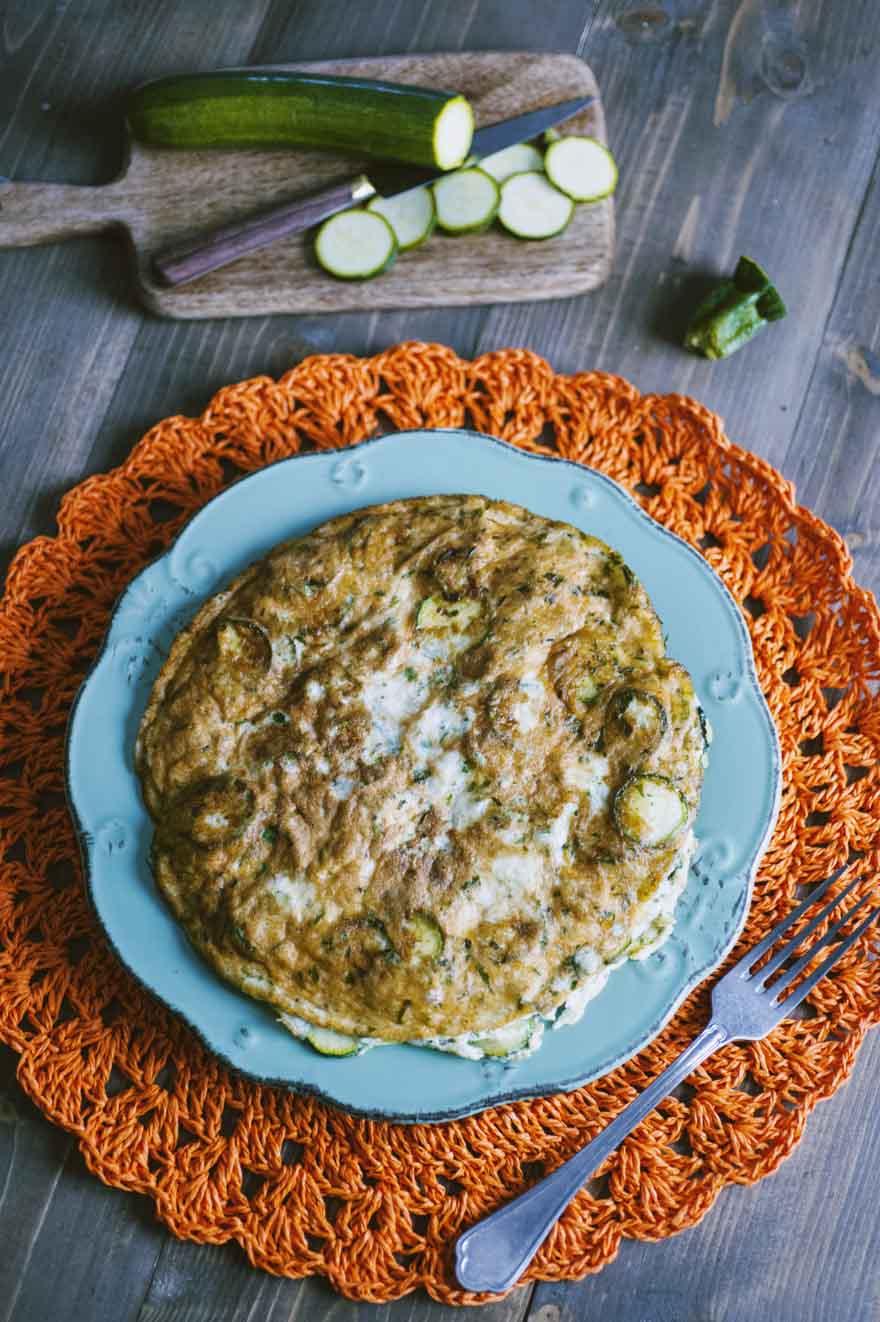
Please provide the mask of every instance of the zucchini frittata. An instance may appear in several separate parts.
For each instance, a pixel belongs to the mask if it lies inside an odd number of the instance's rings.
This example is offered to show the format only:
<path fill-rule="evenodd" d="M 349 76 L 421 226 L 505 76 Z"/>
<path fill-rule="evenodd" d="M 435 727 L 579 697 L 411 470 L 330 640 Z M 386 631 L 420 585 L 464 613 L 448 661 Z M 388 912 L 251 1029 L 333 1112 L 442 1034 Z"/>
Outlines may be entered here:
<path fill-rule="evenodd" d="M 615 964 L 654 949 L 670 931 L 675 901 L 685 882 L 706 757 L 707 730 L 687 671 L 666 656 L 661 625 L 644 589 L 616 552 L 592 536 L 510 504 L 475 496 L 434 496 L 382 505 L 343 516 L 275 549 L 207 603 L 176 640 L 154 687 L 139 735 L 136 761 L 155 830 L 151 859 L 158 884 L 196 947 L 230 983 L 277 1008 L 290 1029 L 330 1054 L 347 1054 L 381 1042 L 414 1041 L 471 1056 L 521 1054 L 536 1047 L 546 1022 L 572 1022 Z"/>

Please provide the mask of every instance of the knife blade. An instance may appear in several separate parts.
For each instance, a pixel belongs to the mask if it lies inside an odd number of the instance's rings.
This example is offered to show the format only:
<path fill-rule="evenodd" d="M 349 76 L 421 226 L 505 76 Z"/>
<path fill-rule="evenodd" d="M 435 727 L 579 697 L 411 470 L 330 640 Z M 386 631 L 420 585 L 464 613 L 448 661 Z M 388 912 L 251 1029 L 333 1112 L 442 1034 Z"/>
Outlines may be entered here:
<path fill-rule="evenodd" d="M 481 128 L 474 133 L 469 158 L 472 163 L 476 163 L 506 148 L 532 139 L 579 113 L 595 100 L 592 96 L 556 103 L 537 111 L 528 112 Z M 448 171 L 399 165 L 389 162 L 369 164 L 365 173 L 377 193 L 385 197 L 393 197 L 442 178 Z"/>
<path fill-rule="evenodd" d="M 281 238 L 305 231 L 333 214 L 361 203 L 378 194 L 388 197 L 399 195 L 442 177 L 447 172 L 384 164 L 369 166 L 369 172 L 293 202 L 286 203 L 253 217 L 223 226 L 153 256 L 151 264 L 154 275 L 166 287 L 186 283 L 232 262 Z M 589 96 L 564 101 L 483 127 L 474 133 L 470 156 L 477 162 L 505 148 L 538 136 L 585 109 L 596 98 Z"/>

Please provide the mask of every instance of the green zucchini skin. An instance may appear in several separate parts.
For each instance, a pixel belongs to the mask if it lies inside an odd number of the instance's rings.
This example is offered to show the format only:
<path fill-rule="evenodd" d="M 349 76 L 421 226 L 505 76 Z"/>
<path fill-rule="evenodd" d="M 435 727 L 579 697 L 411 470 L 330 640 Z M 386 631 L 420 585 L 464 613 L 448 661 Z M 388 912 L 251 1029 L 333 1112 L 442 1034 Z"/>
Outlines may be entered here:
<path fill-rule="evenodd" d="M 501 195 L 497 181 L 477 166 L 469 166 L 462 170 L 450 173 L 435 181 L 431 186 L 434 193 L 436 222 L 439 228 L 448 234 L 455 235 L 476 234 L 487 230 L 497 216 Z M 481 213 L 469 221 L 461 221 L 458 208 L 460 204 L 455 197 L 455 190 L 468 176 L 481 181 L 481 186 L 488 190 L 486 204 Z M 449 191 L 453 189 L 453 202 L 449 201 Z"/>
<path fill-rule="evenodd" d="M 315 255 L 318 262 L 328 273 L 339 279 L 350 280 L 366 280 L 381 274 L 394 264 L 399 250 L 394 232 L 389 222 L 381 215 L 358 209 L 335 214 L 325 220 L 318 231 L 315 241 Z M 384 229 L 384 244 L 378 255 L 378 260 L 367 261 L 370 240 L 362 235 L 364 241 L 355 264 L 344 265 L 339 259 L 346 251 L 350 242 L 350 231 L 352 226 L 373 229 L 377 226 Z M 348 237 L 342 240 L 337 237 L 340 229 L 349 231 Z"/>
<path fill-rule="evenodd" d="M 689 810 L 686 798 L 668 777 L 655 773 L 635 772 L 619 787 L 612 800 L 612 816 L 616 827 L 621 836 L 632 844 L 645 848 L 662 848 L 668 845 L 687 823 Z M 632 800 L 647 785 L 655 786 L 677 801 L 678 817 L 662 835 L 652 836 L 649 823 L 645 823 L 633 810 Z"/>
<path fill-rule="evenodd" d="M 305 1039 L 313 1049 L 322 1055 L 334 1058 L 342 1058 L 349 1057 L 359 1054 L 363 1049 L 358 1039 L 335 1031 L 319 1027 L 312 1027 Z"/>
<path fill-rule="evenodd" d="M 510 176 L 502 183 L 498 218 L 502 226 L 510 233 L 524 241 L 545 240 L 561 234 L 570 223 L 575 211 L 574 201 L 553 185 L 543 172 L 525 171 Z M 543 226 L 535 223 L 541 216 L 539 200 L 542 194 L 558 209 L 551 226 L 547 225 L 545 208 Z"/>
<path fill-rule="evenodd" d="M 768 324 L 786 316 L 786 306 L 764 270 L 748 256 L 741 256 L 732 278 L 720 281 L 697 308 L 685 334 L 684 346 L 707 358 L 715 360 L 728 357 Z"/>
<path fill-rule="evenodd" d="M 497 1030 L 482 1035 L 474 1039 L 474 1045 L 480 1048 L 487 1057 L 503 1058 L 524 1050 L 529 1046 L 537 1024 L 537 1019 L 533 1016 L 524 1020 L 507 1025 Z"/>
<path fill-rule="evenodd" d="M 150 146 L 188 149 L 305 146 L 389 158 L 427 167 L 454 168 L 438 159 L 438 122 L 452 103 L 470 114 L 471 129 L 460 158 L 465 160 L 473 130 L 473 116 L 467 101 L 456 93 L 363 79 L 281 71 L 222 70 L 209 73 L 167 77 L 144 84 L 133 92 L 126 105 L 126 117 L 133 138 Z"/>
<path fill-rule="evenodd" d="M 628 687 L 617 692 L 612 698 L 606 709 L 604 725 L 604 734 L 606 745 L 618 739 L 627 744 L 633 757 L 646 755 L 654 751 L 663 738 L 668 728 L 668 718 L 663 704 L 656 695 L 636 688 Z M 632 706 L 636 702 L 651 711 L 653 719 L 646 725 L 636 725 L 631 717 Z"/>
<path fill-rule="evenodd" d="M 400 252 L 406 252 L 422 245 L 434 232 L 436 225 L 436 207 L 433 191 L 427 187 L 422 187 L 395 198 L 386 198 L 376 195 L 367 203 L 366 210 L 383 216 L 394 230 Z M 422 222 L 419 228 L 407 228 L 406 208 L 414 194 L 423 199 L 428 209 L 428 215 Z"/>

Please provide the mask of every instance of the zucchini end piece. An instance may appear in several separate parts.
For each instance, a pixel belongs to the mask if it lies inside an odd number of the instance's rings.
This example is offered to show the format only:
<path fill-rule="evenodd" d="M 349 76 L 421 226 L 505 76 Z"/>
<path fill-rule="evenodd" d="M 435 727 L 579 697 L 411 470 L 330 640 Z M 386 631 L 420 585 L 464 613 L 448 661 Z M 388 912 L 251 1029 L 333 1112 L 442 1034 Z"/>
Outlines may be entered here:
<path fill-rule="evenodd" d="M 688 327 L 683 340 L 684 347 L 713 360 L 728 357 L 768 324 L 785 316 L 787 310 L 781 297 L 761 267 L 749 257 L 741 256 L 732 278 L 720 281 L 698 307 Z"/>
<path fill-rule="evenodd" d="M 470 104 L 464 96 L 457 96 L 448 101 L 440 112 L 435 123 L 433 141 L 435 161 L 438 169 L 447 170 L 458 168 L 466 159 L 470 151 L 475 125 L 474 114 Z"/>

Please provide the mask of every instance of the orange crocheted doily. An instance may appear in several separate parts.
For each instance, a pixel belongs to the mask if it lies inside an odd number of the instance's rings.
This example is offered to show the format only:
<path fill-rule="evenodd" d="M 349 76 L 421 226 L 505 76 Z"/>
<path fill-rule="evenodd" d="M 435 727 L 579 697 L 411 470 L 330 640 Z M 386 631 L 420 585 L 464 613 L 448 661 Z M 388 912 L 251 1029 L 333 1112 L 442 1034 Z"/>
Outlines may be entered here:
<path fill-rule="evenodd" d="M 695 992 L 659 1037 L 634 1060 L 575 1093 L 495 1108 L 464 1121 L 407 1127 L 356 1119 L 306 1098 L 237 1077 L 210 1056 L 190 1032 L 138 987 L 113 957 L 87 905 L 61 779 L 65 720 L 121 589 L 231 477 L 312 445 L 323 448 L 352 445 L 384 429 L 466 425 L 532 449 L 559 453 L 602 470 L 634 492 L 651 514 L 701 550 L 746 610 L 763 688 L 779 730 L 785 763 L 782 808 L 738 950 L 743 951 L 789 907 L 798 884 L 828 874 L 854 850 L 865 851 L 864 871 L 877 877 L 880 804 L 880 615 L 871 595 L 853 585 L 845 544 L 824 522 L 794 504 L 792 487 L 770 466 L 725 440 L 718 417 L 681 395 L 643 396 L 618 377 L 596 372 L 562 376 L 529 351 L 501 350 L 468 363 L 440 345 L 409 343 L 367 359 L 336 355 L 310 357 L 277 382 L 263 376 L 221 389 L 200 418 L 167 418 L 145 435 L 122 468 L 83 482 L 62 501 L 57 538 L 38 538 L 19 551 L 10 570 L 0 620 L 0 1038 L 20 1053 L 18 1076 L 25 1091 L 50 1118 L 77 1136 L 89 1167 L 107 1183 L 151 1195 L 161 1219 L 179 1236 L 213 1242 L 236 1239 L 255 1265 L 290 1277 L 322 1272 L 346 1296 L 385 1302 L 421 1285 L 444 1302 L 477 1302 L 454 1285 L 450 1251 L 458 1231 L 520 1190 L 595 1134 L 697 1032 L 707 1014 L 707 988 Z M 622 1235 L 655 1240 L 696 1223 L 727 1182 L 750 1183 L 773 1171 L 801 1137 L 808 1111 L 846 1078 L 866 1029 L 880 1018 L 880 964 L 856 948 L 811 994 L 801 1017 L 788 1020 L 764 1042 L 725 1047 L 640 1126 L 568 1210 L 529 1269 L 532 1279 L 578 1278 L 613 1259 Z"/>

